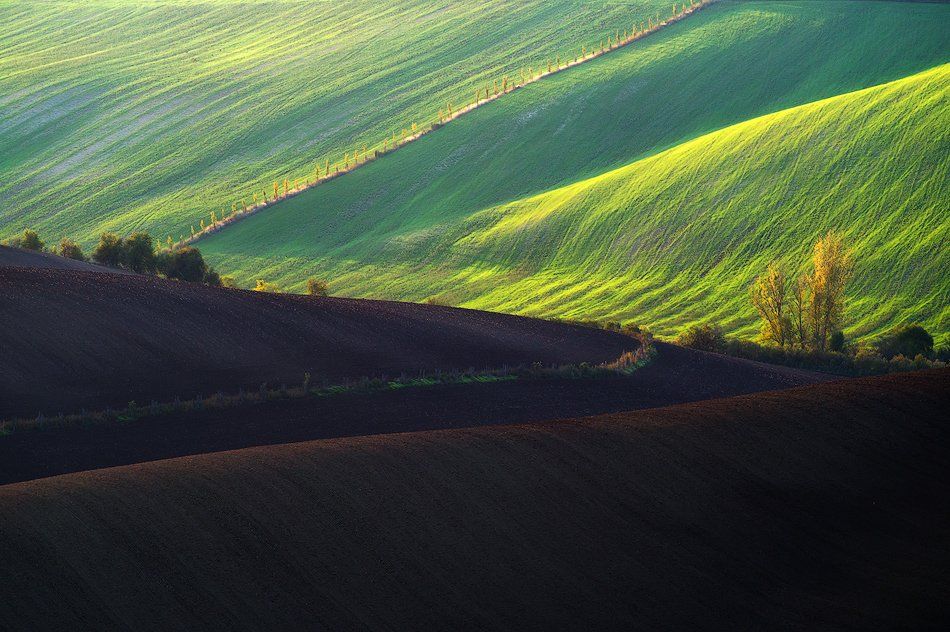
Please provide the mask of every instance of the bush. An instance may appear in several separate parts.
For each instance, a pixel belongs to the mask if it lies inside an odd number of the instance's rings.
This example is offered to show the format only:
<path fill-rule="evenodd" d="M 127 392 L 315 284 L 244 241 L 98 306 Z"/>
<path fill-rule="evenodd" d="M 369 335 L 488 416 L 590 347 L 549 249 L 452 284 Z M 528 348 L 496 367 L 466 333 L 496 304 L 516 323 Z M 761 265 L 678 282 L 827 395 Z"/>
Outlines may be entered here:
<path fill-rule="evenodd" d="M 93 252 L 92 257 L 95 262 L 112 267 L 117 267 L 121 264 L 123 256 L 123 240 L 113 233 L 106 232 L 101 234 L 99 243 Z"/>
<path fill-rule="evenodd" d="M 212 267 L 208 267 L 203 279 L 203 283 L 210 286 L 217 287 L 221 287 L 222 283 L 222 280 L 220 276 Z"/>
<path fill-rule="evenodd" d="M 124 241 L 122 252 L 122 263 L 129 269 L 137 273 L 147 273 L 154 274 L 156 270 L 156 259 L 153 242 L 151 237 L 148 233 L 142 232 L 135 232 Z"/>
<path fill-rule="evenodd" d="M 255 286 L 254 291 L 260 292 L 277 293 L 282 293 L 282 290 L 275 284 L 266 282 L 262 279 L 258 279 Z"/>
<path fill-rule="evenodd" d="M 721 352 L 725 350 L 726 346 L 726 338 L 720 326 L 713 324 L 705 324 L 691 327 L 686 332 L 677 338 L 677 343 L 684 346 L 704 351 L 717 352 Z"/>
<path fill-rule="evenodd" d="M 845 347 L 845 338 L 844 333 L 840 330 L 836 330 L 831 334 L 829 341 L 829 347 L 830 351 L 839 353 L 844 351 Z"/>
<path fill-rule="evenodd" d="M 45 244 L 39 237 L 38 233 L 31 229 L 25 229 L 19 238 L 14 239 L 14 245 L 17 245 L 22 248 L 40 252 L 44 250 Z"/>
<path fill-rule="evenodd" d="M 239 288 L 235 280 L 232 276 L 221 276 L 220 279 L 221 283 L 221 287 L 234 289 Z"/>
<path fill-rule="evenodd" d="M 932 336 L 919 324 L 896 328 L 886 335 L 878 342 L 877 347 L 882 356 L 889 359 L 899 355 L 909 359 L 919 355 L 932 356 L 934 341 Z"/>
<path fill-rule="evenodd" d="M 328 296 L 329 286 L 327 282 L 313 278 L 309 278 L 307 281 L 307 293 L 312 296 L 319 296 L 323 297 Z"/>
<path fill-rule="evenodd" d="M 58 247 L 58 254 L 63 257 L 80 261 L 86 261 L 86 257 L 83 252 L 79 244 L 68 238 L 62 238 Z"/>
<path fill-rule="evenodd" d="M 157 258 L 157 270 L 167 278 L 191 282 L 202 282 L 205 278 L 209 271 L 199 250 L 193 247 L 187 246 L 179 249 L 160 253 Z"/>
<path fill-rule="evenodd" d="M 886 361 L 876 350 L 867 348 L 859 349 L 854 358 L 855 373 L 859 375 L 869 375 L 885 373 L 888 369 L 888 365 Z"/>

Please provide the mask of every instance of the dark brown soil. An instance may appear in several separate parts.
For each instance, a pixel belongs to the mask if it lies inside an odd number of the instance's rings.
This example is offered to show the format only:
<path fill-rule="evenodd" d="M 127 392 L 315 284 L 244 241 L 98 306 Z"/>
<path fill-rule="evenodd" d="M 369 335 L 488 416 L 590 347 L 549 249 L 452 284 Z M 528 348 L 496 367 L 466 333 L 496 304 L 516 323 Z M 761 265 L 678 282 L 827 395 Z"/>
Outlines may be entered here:
<path fill-rule="evenodd" d="M 360 437 L 253 448 L 81 473 L 0 487 L 0 626 L 9 629 L 704 629 L 947 629 L 950 598 L 950 488 L 946 474 L 950 436 L 945 416 L 950 404 L 950 370 L 836 382 L 782 391 L 555 423 Z"/>
<path fill-rule="evenodd" d="M 112 274 L 129 275 L 134 273 L 124 270 L 102 266 L 92 262 L 86 262 L 70 259 L 47 253 L 42 253 L 24 249 L 5 246 L 0 246 L 0 268 L 18 267 L 29 268 L 54 269 L 95 272 Z"/>
<path fill-rule="evenodd" d="M 209 410 L 100 425 L 19 432 L 0 438 L 0 484 L 72 472 L 179 456 L 314 439 L 507 423 L 520 423 L 654 407 L 808 384 L 823 380 L 823 376 L 693 351 L 660 343 L 655 361 L 629 377 L 584 379 L 540 379 L 511 382 L 414 388 L 372 393 L 353 393 L 330 397 L 278 401 L 220 410 Z"/>
<path fill-rule="evenodd" d="M 258 388 L 261 383 L 299 385 L 308 371 L 316 384 L 364 376 L 396 375 L 436 369 L 501 367 L 539 362 L 546 364 L 597 363 L 615 359 L 624 351 L 636 348 L 637 342 L 618 334 L 506 315 L 417 304 L 270 294 L 214 288 L 137 275 L 124 276 L 68 270 L 0 268 L 0 418 L 77 412 L 83 408 L 125 407 L 131 399 L 141 403 Z"/>

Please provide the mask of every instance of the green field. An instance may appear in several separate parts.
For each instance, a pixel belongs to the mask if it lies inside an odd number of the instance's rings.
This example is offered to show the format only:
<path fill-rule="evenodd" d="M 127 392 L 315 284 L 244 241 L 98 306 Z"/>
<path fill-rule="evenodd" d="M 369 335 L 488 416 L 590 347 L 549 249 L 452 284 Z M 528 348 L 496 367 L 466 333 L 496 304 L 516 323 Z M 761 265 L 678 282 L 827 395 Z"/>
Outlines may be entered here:
<path fill-rule="evenodd" d="M 830 228 L 842 229 L 855 249 L 859 267 L 851 291 L 848 334 L 873 335 L 901 320 L 922 321 L 944 341 L 948 330 L 947 223 L 950 74 L 946 66 L 864 92 L 853 91 L 894 81 L 950 61 L 950 6 L 930 4 L 837 2 L 725 2 L 633 46 L 518 91 L 367 167 L 264 211 L 200 242 L 217 266 L 247 285 L 260 276 L 297 290 L 309 274 L 329 279 L 336 294 L 417 300 L 429 298 L 464 306 L 538 315 L 635 320 L 670 335 L 695 322 L 717 320 L 734 332 L 754 333 L 754 319 L 745 287 L 770 257 L 798 264 L 818 235 Z"/>
<path fill-rule="evenodd" d="M 221 0 L 207 2 L 114 0 L 70 1 L 0 0 L 0 197 L 0 237 L 9 237 L 27 227 L 37 228 L 52 241 L 66 235 L 89 242 L 104 228 L 125 233 L 140 227 L 160 235 L 188 233 L 189 226 L 280 179 L 308 176 L 316 163 L 377 141 L 401 128 L 433 119 L 448 102 L 468 102 L 478 86 L 586 45 L 590 48 L 610 33 L 671 9 L 669 2 L 657 0 L 486 0 L 448 3 L 431 0 L 277 2 Z"/>

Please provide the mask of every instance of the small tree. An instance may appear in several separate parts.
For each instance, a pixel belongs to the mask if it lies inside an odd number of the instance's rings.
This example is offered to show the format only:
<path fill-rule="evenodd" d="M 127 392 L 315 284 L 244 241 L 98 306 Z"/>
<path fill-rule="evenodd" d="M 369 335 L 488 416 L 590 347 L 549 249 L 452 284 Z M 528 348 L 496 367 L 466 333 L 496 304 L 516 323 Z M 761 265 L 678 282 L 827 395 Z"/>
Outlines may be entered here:
<path fill-rule="evenodd" d="M 307 293 L 312 296 L 328 296 L 329 286 L 325 281 L 313 278 L 309 278 L 307 281 Z"/>
<path fill-rule="evenodd" d="M 786 312 L 786 276 L 776 261 L 768 265 L 765 273 L 757 277 L 751 288 L 751 298 L 753 304 L 763 321 L 762 332 L 763 338 L 780 346 L 785 346 L 790 340 L 788 334 L 791 324 Z"/>
<path fill-rule="evenodd" d="M 808 278 L 800 275 L 791 285 L 789 308 L 790 337 L 789 344 L 797 343 L 800 349 L 805 350 L 808 346 L 812 338 L 808 326 L 808 307 L 810 295 L 810 283 Z"/>
<path fill-rule="evenodd" d="M 842 329 L 845 288 L 853 272 L 853 260 L 850 252 L 845 247 L 842 237 L 834 231 L 829 231 L 826 235 L 818 240 L 814 246 L 812 259 L 814 269 L 810 277 L 811 303 L 809 311 L 809 323 L 816 349 L 823 351 L 827 349 L 829 338 L 834 331 Z"/>
<path fill-rule="evenodd" d="M 60 242 L 58 249 L 60 256 L 71 259 L 82 261 L 86 261 L 86 257 L 83 253 L 79 244 L 68 238 L 64 237 Z"/>
<path fill-rule="evenodd" d="M 25 249 L 42 252 L 45 247 L 45 243 L 40 239 L 38 234 L 35 230 L 29 229 L 25 229 L 19 238 L 14 243 Z"/>
<path fill-rule="evenodd" d="M 100 235 L 100 240 L 93 252 L 92 257 L 95 262 L 112 267 L 117 267 L 122 263 L 123 247 L 123 240 L 113 233 L 105 232 Z"/>
<path fill-rule="evenodd" d="M 131 235 L 125 240 L 122 250 L 122 263 L 131 270 L 137 273 L 149 273 L 154 274 L 156 270 L 156 259 L 154 246 L 151 236 L 146 232 L 136 232 Z"/>

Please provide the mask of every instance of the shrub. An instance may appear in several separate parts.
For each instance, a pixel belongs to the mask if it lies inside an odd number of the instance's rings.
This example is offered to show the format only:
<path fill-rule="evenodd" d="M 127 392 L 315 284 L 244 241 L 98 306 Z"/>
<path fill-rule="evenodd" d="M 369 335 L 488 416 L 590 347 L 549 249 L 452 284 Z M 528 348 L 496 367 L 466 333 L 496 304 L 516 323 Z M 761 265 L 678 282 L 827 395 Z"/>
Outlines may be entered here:
<path fill-rule="evenodd" d="M 156 270 L 156 259 L 153 242 L 151 236 L 145 232 L 135 232 L 127 238 L 124 242 L 122 250 L 122 263 L 129 269 L 137 273 L 147 273 L 154 274 Z"/>
<path fill-rule="evenodd" d="M 221 277 L 212 267 L 208 267 L 203 279 L 203 283 L 210 286 L 217 287 L 221 287 L 222 283 Z"/>
<path fill-rule="evenodd" d="M 221 283 L 221 287 L 234 289 L 239 288 L 235 280 L 232 276 L 221 276 L 220 279 Z"/>
<path fill-rule="evenodd" d="M 683 334 L 677 338 L 677 343 L 684 346 L 704 351 L 717 352 L 722 352 L 726 346 L 726 339 L 722 329 L 719 325 L 713 324 L 704 324 L 691 327 Z"/>
<path fill-rule="evenodd" d="M 269 283 L 261 279 L 258 279 L 254 288 L 254 291 L 260 292 L 277 293 L 283 293 L 279 286 L 273 283 Z"/>
<path fill-rule="evenodd" d="M 328 296 L 329 286 L 327 282 L 313 278 L 309 278 L 307 281 L 307 293 L 312 296 L 319 296 L 323 297 Z"/>
<path fill-rule="evenodd" d="M 68 238 L 63 238 L 58 247 L 58 254 L 63 257 L 80 261 L 86 261 L 86 257 L 83 252 L 79 244 Z"/>
<path fill-rule="evenodd" d="M 113 233 L 105 232 L 100 235 L 100 240 L 92 255 L 93 260 L 101 264 L 114 267 L 118 267 L 122 261 L 123 249 L 123 240 Z"/>
<path fill-rule="evenodd" d="M 22 248 L 35 251 L 43 251 L 45 246 L 44 242 L 39 237 L 38 233 L 31 229 L 25 229 L 19 238 L 14 240 L 14 245 L 17 245 Z"/>
<path fill-rule="evenodd" d="M 835 330 L 832 334 L 829 340 L 829 349 L 833 352 L 843 352 L 845 347 L 845 338 L 844 333 L 840 330 Z"/>
<path fill-rule="evenodd" d="M 205 279 L 208 269 L 199 250 L 193 247 L 187 246 L 176 250 L 161 253 L 157 258 L 157 270 L 168 278 L 192 282 L 200 282 Z"/>
<path fill-rule="evenodd" d="M 921 325 L 911 325 L 896 328 L 884 336 L 877 344 L 878 350 L 884 358 L 893 358 L 900 355 L 906 358 L 912 358 L 918 355 L 931 356 L 933 352 L 934 339 Z"/>

